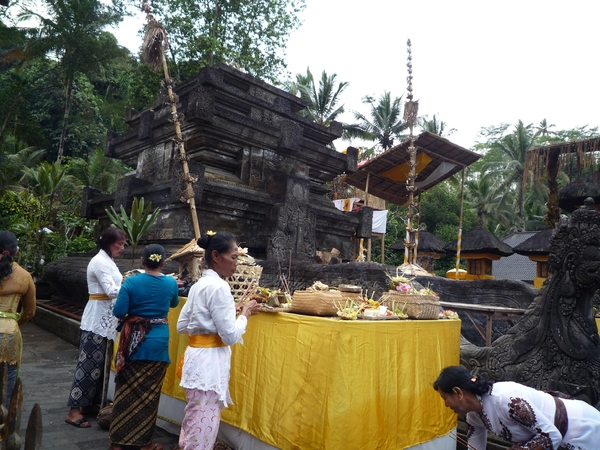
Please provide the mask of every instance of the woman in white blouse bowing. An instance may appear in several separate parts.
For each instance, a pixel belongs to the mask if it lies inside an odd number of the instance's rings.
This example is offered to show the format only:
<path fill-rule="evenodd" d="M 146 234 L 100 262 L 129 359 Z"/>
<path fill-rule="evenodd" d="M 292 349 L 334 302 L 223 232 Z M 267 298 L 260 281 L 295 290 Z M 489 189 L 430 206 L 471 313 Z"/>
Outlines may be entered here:
<path fill-rule="evenodd" d="M 97 244 L 100 250 L 90 261 L 87 268 L 87 280 L 89 299 L 84 310 L 81 321 L 80 352 L 68 401 L 70 409 L 65 421 L 69 424 L 79 428 L 87 428 L 91 426 L 84 416 L 87 414 L 96 414 L 99 410 L 104 382 L 106 349 L 110 341 L 114 341 L 117 334 L 116 329 L 118 321 L 112 313 L 112 308 L 120 289 L 123 277 L 113 259 L 122 254 L 126 241 L 126 235 L 124 231 L 114 227 L 109 227 L 98 237 Z"/>
<path fill-rule="evenodd" d="M 567 399 L 565 395 L 555 392 L 544 392 L 512 381 L 494 382 L 486 380 L 478 375 L 471 375 L 467 369 L 461 366 L 450 366 L 443 369 L 432 387 L 437 390 L 447 406 L 460 415 L 466 415 L 468 445 L 470 449 L 483 450 L 487 449 L 487 432 L 490 431 L 513 444 L 510 450 L 597 450 L 600 445 L 600 411 L 581 400 Z"/>
<path fill-rule="evenodd" d="M 225 279 L 233 275 L 236 269 L 238 256 L 238 245 L 234 236 L 228 233 L 215 233 L 210 232 L 198 239 L 198 245 L 205 250 L 204 258 L 208 268 L 204 271 L 200 280 L 192 286 L 186 303 L 182 309 L 177 325 L 178 333 L 190 335 L 190 343 L 184 354 L 180 377 L 181 381 L 180 385 L 185 389 L 187 400 L 179 441 L 179 445 L 182 450 L 212 449 L 216 439 L 220 421 L 221 409 L 232 403 L 228 388 L 231 358 L 231 350 L 229 346 L 241 341 L 247 325 L 247 318 L 258 312 L 258 304 L 254 301 L 244 303 L 240 314 L 236 319 L 236 307 L 229 285 Z"/>

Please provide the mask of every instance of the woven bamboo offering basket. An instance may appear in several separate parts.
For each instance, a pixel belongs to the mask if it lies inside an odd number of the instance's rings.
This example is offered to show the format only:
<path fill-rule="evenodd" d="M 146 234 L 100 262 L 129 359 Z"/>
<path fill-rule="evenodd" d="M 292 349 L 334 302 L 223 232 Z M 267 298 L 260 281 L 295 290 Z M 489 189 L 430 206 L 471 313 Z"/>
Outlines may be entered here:
<path fill-rule="evenodd" d="M 391 290 L 381 295 L 380 304 L 387 307 L 391 310 L 395 308 L 399 309 L 403 308 L 409 319 L 414 319 L 431 320 L 439 318 L 440 306 L 438 296 L 430 295 L 409 294 Z"/>
<path fill-rule="evenodd" d="M 363 298 L 363 294 L 362 289 L 359 285 L 354 285 L 340 284 L 337 288 L 341 293 L 343 302 L 347 299 L 357 302 L 361 301 Z"/>
<path fill-rule="evenodd" d="M 337 314 L 339 304 L 343 303 L 342 293 L 338 291 L 306 290 L 296 290 L 292 297 L 292 303 L 290 311 L 311 315 L 322 316 L 336 316 Z"/>
<path fill-rule="evenodd" d="M 262 272 L 263 267 L 259 265 L 238 264 L 235 273 L 230 277 L 227 280 L 230 286 L 233 297 L 238 299 L 258 286 Z"/>

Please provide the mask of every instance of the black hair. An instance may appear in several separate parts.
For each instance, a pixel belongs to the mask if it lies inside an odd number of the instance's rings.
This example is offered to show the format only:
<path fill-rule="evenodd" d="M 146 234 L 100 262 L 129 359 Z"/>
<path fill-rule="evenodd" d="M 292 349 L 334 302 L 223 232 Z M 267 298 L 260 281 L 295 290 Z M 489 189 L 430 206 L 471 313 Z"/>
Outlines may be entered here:
<path fill-rule="evenodd" d="M 18 241 L 16 237 L 12 232 L 1 230 L 0 233 L 0 286 L 3 279 L 9 276 L 12 272 L 13 257 L 16 253 L 18 249 Z"/>
<path fill-rule="evenodd" d="M 110 246 L 116 242 L 122 239 L 127 239 L 126 233 L 122 230 L 114 226 L 110 226 L 101 233 L 96 242 L 98 247 L 106 252 L 110 256 L 112 257 L 110 250 Z"/>
<path fill-rule="evenodd" d="M 158 244 L 148 244 L 144 249 L 143 253 L 144 265 L 151 269 L 156 269 L 165 261 L 166 257 L 166 253 L 164 247 Z"/>
<path fill-rule="evenodd" d="M 434 382 L 433 387 L 436 391 L 440 391 L 449 394 L 453 393 L 455 387 L 459 388 L 463 391 L 478 395 L 482 395 L 488 393 L 494 382 L 485 379 L 478 375 L 472 375 L 464 366 L 448 366 L 441 371 L 436 381 Z"/>
<path fill-rule="evenodd" d="M 230 251 L 233 245 L 237 245 L 237 239 L 233 234 L 226 232 L 219 232 L 215 234 L 207 234 L 201 237 L 197 241 L 197 245 L 205 250 L 204 260 L 209 269 L 212 265 L 212 253 L 215 249 L 220 254 Z"/>

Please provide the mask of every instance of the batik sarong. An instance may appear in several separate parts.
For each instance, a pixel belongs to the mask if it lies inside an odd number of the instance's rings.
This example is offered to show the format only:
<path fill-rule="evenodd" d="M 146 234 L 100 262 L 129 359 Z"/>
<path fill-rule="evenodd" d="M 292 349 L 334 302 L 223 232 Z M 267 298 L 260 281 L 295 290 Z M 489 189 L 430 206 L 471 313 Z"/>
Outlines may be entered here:
<path fill-rule="evenodd" d="M 142 447 L 151 443 L 158 411 L 161 389 L 168 365 L 168 363 L 152 361 L 126 361 L 116 378 L 115 396 L 111 418 L 110 431 L 110 442 L 116 444 Z"/>
<path fill-rule="evenodd" d="M 106 352 L 108 343 L 108 339 L 89 331 L 81 331 L 79 358 L 75 371 L 74 378 L 68 401 L 68 406 L 72 408 L 77 407 L 82 407 L 94 405 L 100 405 L 102 398 L 102 394 L 104 378 Z"/>

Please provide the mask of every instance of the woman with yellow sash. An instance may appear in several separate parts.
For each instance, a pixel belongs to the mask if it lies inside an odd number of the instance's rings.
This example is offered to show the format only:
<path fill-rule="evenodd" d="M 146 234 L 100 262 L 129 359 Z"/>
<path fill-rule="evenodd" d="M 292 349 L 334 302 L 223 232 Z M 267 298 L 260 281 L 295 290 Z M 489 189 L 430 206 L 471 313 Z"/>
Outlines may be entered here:
<path fill-rule="evenodd" d="M 230 373 L 231 351 L 229 346 L 242 341 L 242 336 L 246 329 L 248 317 L 258 312 L 258 304 L 254 301 L 244 303 L 240 314 L 236 319 L 236 307 L 227 279 L 235 273 L 238 259 L 238 245 L 234 236 L 228 233 L 215 233 L 208 231 L 206 235 L 198 239 L 197 245 L 205 250 L 204 258 L 208 269 L 204 270 L 201 279 L 191 287 L 186 304 L 182 309 L 177 325 L 178 333 L 190 335 L 190 343 L 183 356 L 181 371 L 181 385 L 186 391 L 187 404 L 185 408 L 179 441 L 180 450 L 212 449 L 216 439 L 220 421 L 221 409 L 232 403 L 228 386 Z"/>
<path fill-rule="evenodd" d="M 87 428 L 91 426 L 85 418 L 85 414 L 95 414 L 99 411 L 102 395 L 105 373 L 105 361 L 107 354 L 107 348 L 117 336 L 116 328 L 118 322 L 112 313 L 113 306 L 120 289 L 123 277 L 113 259 L 122 254 L 126 241 L 126 235 L 124 231 L 114 227 L 108 227 L 99 237 L 97 241 L 99 251 L 91 260 L 87 268 L 87 280 L 89 299 L 84 310 L 81 321 L 80 352 L 68 401 L 70 409 L 64 422 L 79 428 Z"/>
<path fill-rule="evenodd" d="M 4 404 L 8 407 L 20 366 L 22 345 L 20 326 L 26 323 L 34 316 L 36 307 L 36 288 L 30 273 L 16 263 L 13 258 L 18 251 L 17 238 L 12 232 L 1 230 L 0 235 L 0 362 L 8 363 L 8 380 L 7 397 Z M 21 312 L 17 312 L 20 303 L 22 305 Z"/>

